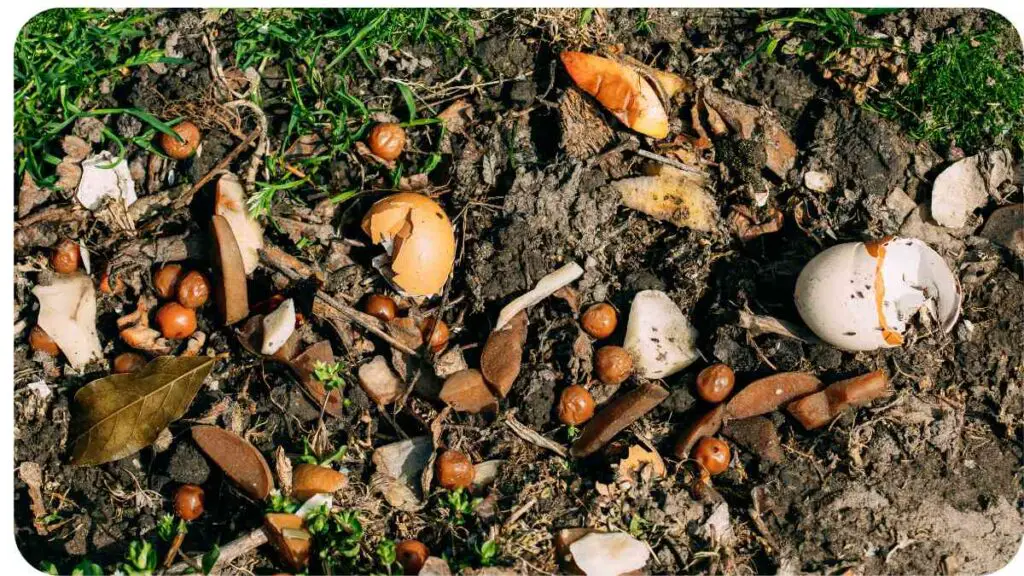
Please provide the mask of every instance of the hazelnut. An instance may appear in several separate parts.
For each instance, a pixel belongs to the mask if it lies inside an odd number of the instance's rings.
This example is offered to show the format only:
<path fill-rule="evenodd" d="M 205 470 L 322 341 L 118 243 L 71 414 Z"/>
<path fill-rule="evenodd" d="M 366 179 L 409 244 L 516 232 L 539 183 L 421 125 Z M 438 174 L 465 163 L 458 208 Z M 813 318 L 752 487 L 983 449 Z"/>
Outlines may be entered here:
<path fill-rule="evenodd" d="M 420 329 L 424 340 L 430 339 L 428 343 L 431 350 L 435 353 L 444 350 L 448 343 L 449 335 L 449 330 L 447 324 L 443 321 L 431 317 L 424 320 L 421 325 Z M 435 331 L 434 327 L 435 323 L 437 326 Z"/>
<path fill-rule="evenodd" d="M 201 487 L 193 484 L 184 484 L 177 489 L 174 500 L 174 508 L 175 512 L 179 517 L 187 522 L 193 521 L 203 513 L 204 507 L 204 492 Z"/>
<path fill-rule="evenodd" d="M 364 307 L 365 312 L 385 322 L 387 322 L 395 318 L 397 314 L 397 307 L 395 301 L 391 298 L 387 296 L 378 294 L 371 294 L 366 300 Z"/>
<path fill-rule="evenodd" d="M 112 363 L 112 371 L 116 374 L 133 373 L 142 369 L 147 363 L 144 357 L 136 353 L 130 352 L 125 352 L 115 357 Z"/>
<path fill-rule="evenodd" d="M 44 353 L 54 357 L 58 356 L 60 352 L 59 348 L 55 341 L 40 327 L 36 325 L 31 330 L 28 337 L 28 341 L 31 348 L 35 351 Z"/>
<path fill-rule="evenodd" d="M 196 125 L 189 121 L 183 121 L 171 128 L 181 139 L 181 141 L 165 133 L 161 133 L 159 137 L 160 146 L 169 157 L 176 160 L 183 160 L 193 155 L 199 145 L 201 138 L 201 134 L 199 129 Z"/>
<path fill-rule="evenodd" d="M 560 421 L 566 425 L 577 426 L 589 420 L 594 415 L 595 407 L 595 403 L 593 397 L 589 391 L 583 387 L 578 385 L 572 385 L 563 390 L 558 407 L 558 416 Z"/>
<path fill-rule="evenodd" d="M 409 575 L 414 575 L 418 574 L 429 556 L 429 550 L 420 540 L 411 539 L 400 542 L 395 549 L 397 562 L 402 566 L 403 573 Z"/>
<path fill-rule="evenodd" d="M 392 161 L 399 157 L 404 147 L 406 140 L 406 134 L 404 129 L 400 125 L 393 123 L 381 123 L 373 127 L 369 134 L 368 143 L 371 152 L 378 157 L 387 161 Z"/>
<path fill-rule="evenodd" d="M 624 348 L 617 346 L 605 346 L 597 350 L 594 359 L 594 365 L 598 378 L 604 383 L 610 385 L 619 385 L 629 377 L 633 369 L 633 360 L 631 356 Z"/>
<path fill-rule="evenodd" d="M 51 267 L 57 272 L 63 274 L 71 274 L 78 270 L 81 260 L 80 247 L 75 241 L 68 239 L 64 239 L 55 247 L 51 259 Z"/>
<path fill-rule="evenodd" d="M 191 309 L 187 308 L 176 302 L 169 302 L 161 307 L 157 312 L 155 317 L 157 325 L 164 337 L 170 339 L 180 339 L 187 338 L 196 330 L 197 324 L 195 312 Z"/>
<path fill-rule="evenodd" d="M 447 450 L 438 457 L 436 463 L 436 477 L 440 486 L 449 490 L 454 490 L 460 488 L 469 488 L 475 476 L 475 468 L 468 456 L 453 450 Z"/>
<path fill-rule="evenodd" d="M 617 314 L 614 308 L 610 305 L 606 303 L 599 303 L 591 306 L 584 312 L 581 318 L 581 323 L 583 330 L 596 339 L 603 339 L 608 337 L 614 332 L 617 325 Z"/>
<path fill-rule="evenodd" d="M 155 271 L 153 277 L 153 286 L 158 296 L 162 299 L 171 299 L 175 294 L 176 289 L 182 274 L 182 269 L 181 265 L 172 263 L 163 266 Z"/>
<path fill-rule="evenodd" d="M 728 468 L 730 459 L 730 449 L 727 443 L 717 438 L 708 436 L 701 439 L 697 444 L 693 453 L 693 457 L 709 474 L 714 475 L 720 474 Z"/>
<path fill-rule="evenodd" d="M 196 309 L 205 304 L 208 299 L 210 292 L 210 284 L 204 275 L 197 271 L 190 271 L 179 281 L 177 289 L 177 299 L 179 303 L 188 308 Z"/>
<path fill-rule="evenodd" d="M 707 402 L 718 403 L 726 399 L 732 391 L 735 380 L 734 372 L 728 365 L 719 363 L 706 367 L 698 374 L 696 384 L 696 389 L 699 396 Z"/>

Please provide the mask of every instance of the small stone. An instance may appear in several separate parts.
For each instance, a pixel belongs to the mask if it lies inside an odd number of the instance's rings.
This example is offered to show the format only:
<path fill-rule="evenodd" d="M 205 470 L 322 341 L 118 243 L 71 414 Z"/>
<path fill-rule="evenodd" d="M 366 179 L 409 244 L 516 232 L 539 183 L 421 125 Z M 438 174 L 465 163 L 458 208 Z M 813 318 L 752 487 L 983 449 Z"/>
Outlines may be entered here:
<path fill-rule="evenodd" d="M 887 195 L 885 202 L 885 207 L 892 213 L 896 221 L 901 222 L 913 211 L 916 205 L 914 201 L 902 188 L 896 187 Z"/>
<path fill-rule="evenodd" d="M 990 216 L 980 234 L 981 236 L 1009 249 L 1019 257 L 1024 257 L 1024 204 L 1015 204 L 997 209 Z"/>
<path fill-rule="evenodd" d="M 418 574 L 420 576 L 451 576 L 452 573 L 447 563 L 444 559 L 432 556 L 427 558 L 426 562 L 423 565 Z"/>
<path fill-rule="evenodd" d="M 492 409 L 497 405 L 497 400 L 486 384 L 480 372 L 474 369 L 467 369 L 453 374 L 447 378 L 440 393 L 440 399 L 455 410 L 461 412 L 479 413 L 484 410 Z"/>
<path fill-rule="evenodd" d="M 171 456 L 168 468 L 168 476 L 176 482 L 183 484 L 190 484 L 201 485 L 207 481 L 210 471 L 209 465 L 201 453 L 189 441 L 180 441 Z"/>
<path fill-rule="evenodd" d="M 62 148 L 67 156 L 71 160 L 79 162 L 87 157 L 91 152 L 91 145 L 83 139 L 74 135 L 66 135 L 62 141 Z"/>
<path fill-rule="evenodd" d="M 933 185 L 930 209 L 932 216 L 938 224 L 950 228 L 960 228 L 966 224 L 969 215 L 986 204 L 990 195 L 995 195 L 1002 184 L 1013 177 L 1012 156 L 1008 150 L 989 151 L 957 161 L 937 176 Z"/>
<path fill-rule="evenodd" d="M 283 302 L 272 312 L 263 318 L 263 340 L 260 354 L 270 356 L 274 354 L 285 345 L 289 338 L 295 331 L 296 319 L 294 300 L 290 298 Z"/>
<path fill-rule="evenodd" d="M 420 436 L 383 446 L 375 450 L 372 456 L 372 460 L 378 471 L 391 478 L 412 481 L 418 480 L 419 474 L 427 465 L 433 452 L 433 444 L 430 436 Z"/>
<path fill-rule="evenodd" d="M 804 185 L 809 189 L 813 191 L 822 193 L 830 191 L 834 185 L 834 180 L 830 175 L 824 172 L 814 171 L 809 171 L 804 174 Z"/>
<path fill-rule="evenodd" d="M 775 426 L 768 418 L 758 416 L 739 420 L 732 420 L 724 424 L 721 430 L 721 434 L 731 439 L 745 449 L 751 452 L 763 461 L 774 463 L 782 462 L 783 452 L 779 436 Z"/>
<path fill-rule="evenodd" d="M 621 532 L 603 533 L 593 532 L 572 543 L 569 547 L 573 560 L 583 573 L 589 576 L 616 576 L 641 569 L 646 565 L 650 552 L 645 544 L 628 534 Z"/>
<path fill-rule="evenodd" d="M 379 355 L 374 357 L 371 361 L 360 366 L 358 370 L 358 377 L 362 390 L 378 405 L 385 406 L 390 404 L 403 395 L 406 389 L 404 384 L 391 368 L 385 357 Z"/>

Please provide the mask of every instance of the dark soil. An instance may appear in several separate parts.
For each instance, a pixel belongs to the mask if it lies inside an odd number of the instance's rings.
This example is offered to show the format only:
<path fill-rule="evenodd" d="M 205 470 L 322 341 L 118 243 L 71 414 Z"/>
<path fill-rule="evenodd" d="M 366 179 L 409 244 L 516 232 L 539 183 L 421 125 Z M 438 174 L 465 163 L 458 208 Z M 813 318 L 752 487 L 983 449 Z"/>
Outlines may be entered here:
<path fill-rule="evenodd" d="M 632 295 L 650 287 L 666 291 L 699 329 L 702 360 L 664 383 L 673 395 L 596 456 L 571 463 L 519 438 L 504 424 L 506 413 L 566 447 L 567 431 L 556 419 L 555 403 L 564 386 L 590 383 L 590 364 L 574 346 L 580 333 L 571 305 L 554 297 L 531 309 L 522 372 L 496 415 L 449 414 L 440 442 L 468 453 L 474 461 L 503 460 L 497 479 L 467 525 L 455 526 L 436 492 L 421 512 L 399 512 L 369 489 L 372 448 L 425 433 L 442 407 L 415 395 L 397 415 L 374 407 L 355 381 L 355 367 L 379 353 L 390 359 L 389 345 L 350 326 L 340 331 L 316 318 L 302 329 L 307 344 L 327 337 L 350 368 L 342 418 L 325 417 L 303 394 L 291 371 L 242 350 L 233 331 L 219 328 L 211 308 L 201 314 L 200 329 L 210 335 L 207 351 L 231 355 L 216 367 L 183 419 L 170 427 L 171 441 L 92 469 L 68 465 L 72 396 L 83 385 L 108 373 L 101 363 L 77 374 L 63 361 L 32 353 L 25 340 L 39 308 L 30 291 L 47 272 L 45 260 L 58 237 L 81 238 L 92 251 L 94 273 L 128 247 L 175 234 L 189 234 L 189 264 L 209 270 L 205 228 L 211 190 L 200 191 L 190 212 L 168 213 L 133 237 L 101 224 L 62 222 L 20 231 L 15 257 L 15 467 L 32 461 L 42 467 L 46 511 L 57 516 L 38 531 L 26 484 L 15 474 L 16 543 L 30 564 L 48 560 L 67 570 L 84 557 L 107 567 L 121 560 L 133 539 L 151 539 L 178 483 L 203 483 L 208 511 L 190 529 L 182 551 L 195 556 L 261 525 L 264 504 L 248 500 L 192 445 L 187 428 L 216 407 L 210 422 L 242 433 L 271 461 L 278 445 L 295 459 L 323 421 L 320 450 L 349 447 L 340 462 L 351 478 L 339 506 L 359 511 L 366 533 L 362 548 L 370 559 L 379 540 L 417 538 L 452 561 L 479 568 L 474 546 L 495 537 L 500 549 L 496 564 L 529 573 L 558 572 L 551 537 L 560 528 L 583 526 L 632 531 L 652 547 L 649 572 L 986 573 L 1004 566 L 1018 550 L 1022 536 L 1021 425 L 1024 418 L 1024 282 L 1019 258 L 974 234 L 935 228 L 928 240 L 952 263 L 965 292 L 962 319 L 951 334 L 922 331 L 904 347 L 856 354 L 773 335 L 755 335 L 740 327 L 737 314 L 744 309 L 799 323 L 792 292 L 801 267 L 825 246 L 899 233 L 907 215 L 888 200 L 897 188 L 915 203 L 928 202 L 932 178 L 949 160 L 906 138 L 901 127 L 859 106 L 807 62 L 783 58 L 740 65 L 757 43 L 758 14 L 744 10 L 647 10 L 648 29 L 637 34 L 638 10 L 608 10 L 598 16 L 592 35 L 574 36 L 579 11 L 502 12 L 483 23 L 483 34 L 460 55 L 473 63 L 475 81 L 508 80 L 462 90 L 476 117 L 462 131 L 450 135 L 430 189 L 456 223 L 459 251 L 443 315 L 472 367 L 501 307 L 557 267 L 574 260 L 586 269 L 574 288 L 581 306 L 606 300 L 622 312 L 614 343 L 621 342 Z M 612 127 L 597 150 L 568 153 L 562 107 L 572 83 L 556 59 L 563 48 L 594 49 L 614 43 L 635 59 L 687 76 L 778 114 L 800 149 L 795 168 L 770 184 L 770 203 L 786 214 L 783 230 L 742 243 L 724 226 L 710 234 L 679 229 L 620 206 L 608 182 L 641 172 L 643 161 L 625 143 L 633 136 L 603 112 L 596 116 Z M 717 360 L 733 366 L 740 384 L 778 371 L 807 370 L 830 382 L 880 368 L 888 371 L 896 394 L 811 433 L 780 413 L 768 416 L 781 438 L 783 458 L 776 464 L 735 443 L 733 467 L 712 482 L 728 507 L 733 539 L 709 538 L 705 523 L 716 507 L 715 498 L 695 492 L 694 466 L 668 458 L 677 433 L 708 408 L 692 395 L 696 372 Z M 369 260 L 376 254 L 357 225 L 377 194 L 368 194 L 318 214 L 318 192 L 308 186 L 281 200 L 272 213 L 330 228 L 307 249 L 267 225 L 268 239 L 325 273 L 325 290 L 353 300 L 388 288 Z M 203 27 L 218 31 L 215 42 L 225 69 L 231 66 L 236 12 L 203 24 L 197 11 L 170 11 L 159 17 L 160 35 L 181 34 L 177 48 L 191 63 L 171 66 L 165 75 L 143 67 L 103 105 L 137 106 L 165 117 L 172 105 L 206 112 L 212 94 L 208 52 L 200 40 Z M 149 291 L 149 266 L 162 258 L 152 250 L 124 267 L 130 288 L 123 294 L 99 296 L 99 327 L 108 360 L 128 348 L 116 337 L 115 318 L 134 310 L 138 293 Z M 983 28 L 991 13 L 971 10 L 898 11 L 874 22 L 879 31 L 909 26 L 927 41 L 951 27 Z M 612 466 L 639 437 L 659 448 L 669 466 L 667 478 L 617 484 Z M 205 135 L 202 155 L 175 168 L 178 181 L 196 182 L 241 140 L 209 116 L 200 116 Z M 404 74 L 396 51 L 381 72 L 429 87 L 448 81 L 462 66 L 428 45 L 403 49 L 435 65 Z M 396 89 L 357 66 L 349 80 L 349 93 L 400 117 L 405 106 Z M 386 190 L 391 182 L 353 153 L 337 161 L 322 189 L 338 191 L 359 185 L 362 171 L 371 172 L 367 188 Z M 749 203 L 740 160 L 721 142 L 723 170 L 716 179 L 715 198 L 720 207 Z M 264 547 L 229 566 L 228 573 L 270 573 L 281 569 L 271 548 Z M 253 303 L 289 286 L 286 277 L 266 267 L 249 283 Z M 835 190 L 818 194 L 801 186 L 807 170 L 825 171 L 836 179 Z M 273 151 L 287 129 L 288 107 L 267 106 Z M 434 151 L 437 130 L 410 129 L 410 150 Z M 260 89 L 265 100 L 283 96 L 288 87 L 266 70 Z M 140 197 L 172 187 L 139 181 Z M 147 163 L 150 152 L 133 146 L 127 157 Z M 531 501 L 539 502 L 501 530 L 509 516 Z M 40 380 L 53 392 L 44 398 L 28 387 Z M 251 149 L 230 166 L 244 175 Z M 1006 201 L 1021 202 L 1019 172 L 1016 191 Z M 688 126 L 689 107 L 674 113 Z"/>

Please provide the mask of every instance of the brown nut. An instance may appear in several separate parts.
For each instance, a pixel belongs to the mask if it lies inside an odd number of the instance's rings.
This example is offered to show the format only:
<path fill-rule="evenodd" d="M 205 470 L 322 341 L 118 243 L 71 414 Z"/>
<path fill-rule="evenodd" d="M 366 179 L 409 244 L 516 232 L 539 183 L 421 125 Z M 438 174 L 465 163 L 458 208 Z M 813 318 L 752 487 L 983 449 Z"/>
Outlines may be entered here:
<path fill-rule="evenodd" d="M 161 307 L 157 312 L 155 319 L 158 327 L 165 338 L 172 339 L 183 339 L 189 337 L 196 329 L 197 325 L 196 316 L 194 310 L 187 308 L 176 302 L 169 302 Z"/>
<path fill-rule="evenodd" d="M 60 350 L 55 341 L 40 327 L 36 324 L 29 333 L 28 339 L 29 345 L 34 351 L 41 352 L 54 357 L 59 356 Z"/>
<path fill-rule="evenodd" d="M 696 382 L 696 389 L 699 396 L 707 402 L 716 403 L 721 402 L 727 398 L 733 389 L 735 381 L 735 376 L 733 371 L 729 366 L 720 363 L 706 367 L 698 374 Z"/>
<path fill-rule="evenodd" d="M 710 475 L 716 475 L 725 471 L 728 467 L 730 459 L 730 449 L 727 443 L 719 439 L 712 437 L 704 437 L 698 443 L 694 450 L 693 457 Z"/>
<path fill-rule="evenodd" d="M 187 522 L 193 521 L 203 513 L 204 509 L 204 492 L 202 488 L 196 485 L 190 484 L 184 484 L 177 489 L 174 500 L 174 508 L 175 512 L 179 517 Z"/>
<path fill-rule="evenodd" d="M 428 344 L 431 350 L 435 353 L 440 352 L 446 348 L 449 340 L 449 330 L 447 325 L 444 321 L 431 317 L 423 321 L 420 328 L 424 341 L 429 339 Z M 435 323 L 437 327 L 434 329 Z"/>
<path fill-rule="evenodd" d="M 453 450 L 447 450 L 437 458 L 436 467 L 436 477 L 439 485 L 448 490 L 454 490 L 460 488 L 469 488 L 475 476 L 475 468 L 467 455 Z"/>
<path fill-rule="evenodd" d="M 599 303 L 591 306 L 584 312 L 581 318 L 581 323 L 583 330 L 596 339 L 603 339 L 608 337 L 615 331 L 617 324 L 617 314 L 614 308 L 610 305 L 606 303 Z"/>
<path fill-rule="evenodd" d="M 64 239 L 55 247 L 51 257 L 51 267 L 57 272 L 63 274 L 71 274 L 78 270 L 81 262 L 80 246 L 72 240 L 68 239 Z"/>
<path fill-rule="evenodd" d="M 168 156 L 176 160 L 183 160 L 193 155 L 198 147 L 201 139 L 201 134 L 199 129 L 196 125 L 189 121 L 183 121 L 171 128 L 181 139 L 181 141 L 165 133 L 161 133 L 159 137 L 159 142 L 161 147 Z"/>
<path fill-rule="evenodd" d="M 385 322 L 392 320 L 397 316 L 397 306 L 394 300 L 388 296 L 377 294 L 371 294 L 366 300 L 364 307 L 365 312 Z"/>
<path fill-rule="evenodd" d="M 209 297 L 210 291 L 210 284 L 206 277 L 201 273 L 197 271 L 189 271 L 179 282 L 177 288 L 177 299 L 179 303 L 188 308 L 195 309 L 199 308 L 205 304 Z"/>
<path fill-rule="evenodd" d="M 578 385 L 572 385 L 563 390 L 558 407 L 558 416 L 560 421 L 566 425 L 577 426 L 586 422 L 593 417 L 595 409 L 595 402 L 593 397 L 587 389 Z"/>
<path fill-rule="evenodd" d="M 156 270 L 153 275 L 153 286 L 158 296 L 162 299 L 169 299 L 174 298 L 178 284 L 183 272 L 181 264 L 170 263 L 163 266 Z"/>
<path fill-rule="evenodd" d="M 402 567 L 403 573 L 407 575 L 414 575 L 418 574 L 429 556 L 429 550 L 420 540 L 411 539 L 400 542 L 395 548 L 396 560 Z"/>
<path fill-rule="evenodd" d="M 597 350 L 594 359 L 594 365 L 597 376 L 603 383 L 610 385 L 618 385 L 625 381 L 633 371 L 633 358 L 624 348 L 617 346 L 605 346 Z"/>
<path fill-rule="evenodd" d="M 139 354 L 131 352 L 125 352 L 115 357 L 112 363 L 112 372 L 116 374 L 134 373 L 145 367 L 147 363 L 144 357 Z"/>
<path fill-rule="evenodd" d="M 373 154 L 382 159 L 389 161 L 394 160 L 399 157 L 404 148 L 406 140 L 406 134 L 404 129 L 400 125 L 393 123 L 382 123 L 374 126 L 369 135 L 368 144 L 370 149 Z"/>

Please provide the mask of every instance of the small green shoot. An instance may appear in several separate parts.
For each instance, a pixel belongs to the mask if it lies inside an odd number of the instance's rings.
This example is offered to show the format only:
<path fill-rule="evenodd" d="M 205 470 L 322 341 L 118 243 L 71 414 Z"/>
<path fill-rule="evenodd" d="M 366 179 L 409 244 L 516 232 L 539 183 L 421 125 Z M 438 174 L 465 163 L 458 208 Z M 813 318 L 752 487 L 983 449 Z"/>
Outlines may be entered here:
<path fill-rule="evenodd" d="M 157 565 L 157 552 L 155 547 L 148 541 L 137 541 L 131 541 L 126 557 L 127 562 L 124 562 L 119 565 L 119 570 L 130 576 L 151 576 L 156 569 Z"/>
<path fill-rule="evenodd" d="M 479 558 L 480 565 L 484 567 L 493 566 L 498 557 L 499 551 L 497 543 L 494 539 L 489 539 L 477 548 L 476 547 L 476 552 Z"/>
<path fill-rule="evenodd" d="M 342 362 L 326 363 L 318 361 L 314 366 L 314 377 L 321 382 L 328 393 L 344 386 L 345 382 L 344 374 L 345 366 Z"/>
<path fill-rule="evenodd" d="M 209 575 L 212 571 L 220 556 L 220 550 L 219 546 L 215 544 L 211 549 L 202 556 L 201 564 L 201 568 L 204 575 Z"/>
<path fill-rule="evenodd" d="M 377 559 L 384 568 L 389 576 L 392 574 L 393 568 L 397 563 L 396 543 L 392 540 L 388 539 L 383 539 L 378 545 L 376 549 Z"/>
<path fill-rule="evenodd" d="M 275 490 L 271 493 L 269 503 L 266 509 L 267 513 L 293 513 L 299 508 L 300 504 L 296 502 L 289 497 L 283 494 L 279 490 Z"/>

